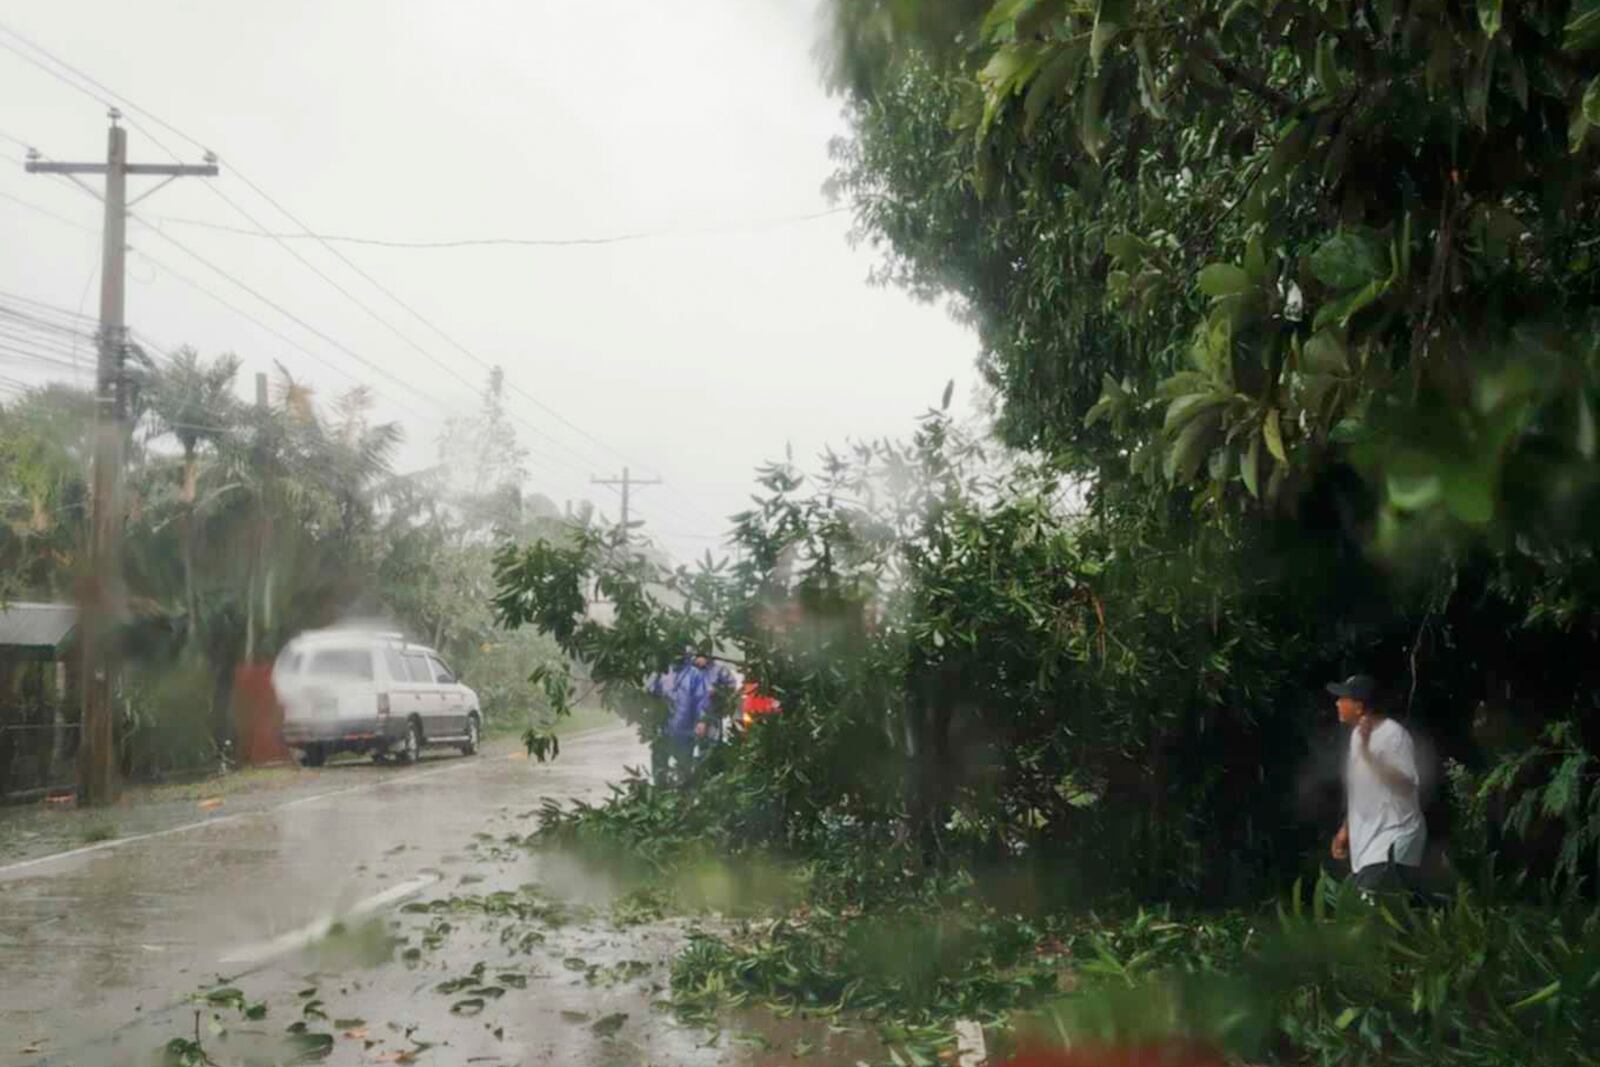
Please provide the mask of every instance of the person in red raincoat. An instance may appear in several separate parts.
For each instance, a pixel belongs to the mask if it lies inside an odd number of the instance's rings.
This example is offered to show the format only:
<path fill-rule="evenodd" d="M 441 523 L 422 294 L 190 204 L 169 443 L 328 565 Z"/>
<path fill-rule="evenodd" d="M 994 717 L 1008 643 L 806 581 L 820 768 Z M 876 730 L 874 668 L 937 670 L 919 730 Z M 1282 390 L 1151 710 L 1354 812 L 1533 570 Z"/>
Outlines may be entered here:
<path fill-rule="evenodd" d="M 760 717 L 779 712 L 782 706 L 775 698 L 761 693 L 756 683 L 748 681 L 743 685 L 741 709 L 743 725 L 747 727 Z"/>

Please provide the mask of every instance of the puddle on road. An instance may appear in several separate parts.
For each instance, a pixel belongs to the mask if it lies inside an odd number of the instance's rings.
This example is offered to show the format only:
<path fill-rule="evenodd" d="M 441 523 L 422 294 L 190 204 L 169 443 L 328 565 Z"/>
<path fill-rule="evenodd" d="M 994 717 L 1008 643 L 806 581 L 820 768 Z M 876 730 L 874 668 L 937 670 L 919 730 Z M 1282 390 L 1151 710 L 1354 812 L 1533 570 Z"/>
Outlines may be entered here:
<path fill-rule="evenodd" d="M 80 1055 L 37 1062 L 88 1065 L 161 1062 L 150 1054 L 170 1045 L 173 1064 L 203 1063 L 202 1054 L 221 1067 L 288 1062 L 290 1057 L 348 1067 L 377 1063 L 551 1065 L 671 1064 L 740 1067 L 777 1063 L 844 1065 L 884 1060 L 885 1051 L 870 1031 L 840 1029 L 825 1019 L 782 1018 L 752 1009 L 729 1013 L 715 1030 L 678 1022 L 667 1005 L 670 960 L 686 938 L 686 920 L 611 915 L 618 886 L 556 854 L 501 850 L 487 839 L 472 850 L 474 882 L 462 886 L 451 876 L 384 915 L 335 927 L 327 937 L 241 976 L 218 979 L 223 998 L 161 1010 L 123 1029 L 112 1042 Z"/>

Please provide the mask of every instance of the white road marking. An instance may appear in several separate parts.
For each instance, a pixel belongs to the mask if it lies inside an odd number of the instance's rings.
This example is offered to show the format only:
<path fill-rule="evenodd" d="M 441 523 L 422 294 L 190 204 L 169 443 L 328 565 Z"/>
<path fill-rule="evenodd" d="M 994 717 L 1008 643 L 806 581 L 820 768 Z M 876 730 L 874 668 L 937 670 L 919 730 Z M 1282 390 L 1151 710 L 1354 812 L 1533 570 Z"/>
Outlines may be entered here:
<path fill-rule="evenodd" d="M 420 892 L 437 881 L 437 877 L 419 877 L 396 885 L 361 900 L 341 915 L 329 915 L 265 942 L 233 950 L 219 959 L 222 964 L 258 964 L 301 948 L 325 937 L 335 923 L 358 920 Z"/>
<path fill-rule="evenodd" d="M 169 828 L 101 842 L 86 846 L 14 863 L 0 867 L 0 880 L 5 880 L 11 873 L 51 863 L 112 849 L 137 842 L 185 832 L 202 827 L 221 825 L 244 818 L 243 814 L 232 814 Z"/>
<path fill-rule="evenodd" d="M 224 824 L 242 819 L 266 816 L 280 811 L 331 798 L 370 790 L 389 785 L 407 783 L 477 766 L 477 761 L 468 759 L 441 767 L 387 778 L 381 780 L 333 790 L 300 798 L 272 807 L 200 820 L 160 830 L 113 839 L 81 847 L 0 866 L 0 882 L 8 880 L 18 872 L 69 860 L 86 855 L 118 848 L 134 843 Z"/>

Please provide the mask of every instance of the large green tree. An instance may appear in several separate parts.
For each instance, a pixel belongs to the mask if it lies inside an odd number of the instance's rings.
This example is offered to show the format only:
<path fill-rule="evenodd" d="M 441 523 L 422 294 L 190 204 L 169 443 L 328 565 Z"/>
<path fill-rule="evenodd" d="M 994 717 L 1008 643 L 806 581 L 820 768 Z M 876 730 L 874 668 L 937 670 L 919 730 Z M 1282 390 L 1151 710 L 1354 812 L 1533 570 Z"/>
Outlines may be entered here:
<path fill-rule="evenodd" d="M 1144 533 L 1123 548 L 1129 567 L 1186 554 L 1199 581 L 1156 598 L 1190 612 L 1213 590 L 1254 589 L 1295 609 L 1272 622 L 1301 661 L 1260 660 L 1309 686 L 1318 674 L 1361 662 L 1396 681 L 1395 706 L 1415 713 L 1464 759 L 1517 749 L 1546 721 L 1576 719 L 1537 751 L 1555 773 L 1540 797 L 1556 818 L 1576 818 L 1596 745 L 1594 706 L 1600 683 L 1582 650 L 1595 640 L 1597 481 L 1594 289 L 1600 8 L 1586 3 L 1405 3 L 888 0 L 834 5 L 831 78 L 846 100 L 854 133 L 837 144 L 836 190 L 856 208 L 859 234 L 883 251 L 882 278 L 927 295 L 951 295 L 978 330 L 1005 440 L 1052 454 L 1082 479 L 1094 521 Z M 1264 617 L 1219 616 L 1216 648 Z M 1194 547 L 1220 536 L 1234 545 L 1208 560 Z M 1200 709 L 1217 701 L 1197 685 L 1182 699 Z M 1189 656 L 1172 669 L 1202 675 L 1204 659 Z"/>

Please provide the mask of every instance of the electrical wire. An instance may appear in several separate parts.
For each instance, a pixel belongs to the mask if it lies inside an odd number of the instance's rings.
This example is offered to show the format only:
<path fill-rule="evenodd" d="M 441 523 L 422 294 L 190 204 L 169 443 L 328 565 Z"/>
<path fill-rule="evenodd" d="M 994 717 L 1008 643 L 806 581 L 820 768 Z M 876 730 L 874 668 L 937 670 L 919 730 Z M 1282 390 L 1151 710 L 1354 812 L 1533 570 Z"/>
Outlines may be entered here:
<path fill-rule="evenodd" d="M 476 247 L 567 247 L 600 246 L 676 237 L 686 238 L 757 232 L 821 219 L 849 211 L 849 207 L 837 207 L 814 212 L 771 219 L 729 224 L 724 226 L 681 229 L 665 228 L 591 237 L 561 238 L 532 238 L 498 237 L 439 240 L 399 240 L 314 232 L 309 230 L 297 232 L 278 232 L 252 229 L 179 216 L 162 216 L 161 221 L 247 236 L 280 240 L 302 240 L 404 250 L 434 250 Z"/>
<path fill-rule="evenodd" d="M 189 143 L 205 151 L 210 151 L 201 142 L 96 80 L 85 72 L 68 63 L 5 24 L 0 22 L 0 33 L 4 33 L 44 56 L 57 66 L 99 90 L 108 97 Z M 453 368 L 422 348 L 304 257 L 281 239 L 277 242 L 297 260 L 367 313 L 377 319 L 398 336 L 453 377 L 467 385 L 474 395 L 478 395 L 478 387 L 464 378 Z M 109 105 L 109 101 L 103 100 L 61 72 L 50 68 L 1 38 L 0 46 L 18 56 L 62 83 L 96 100 Z M 207 187 L 244 218 L 261 233 L 266 233 L 266 228 L 247 211 L 215 186 L 207 183 Z M 300 225 L 299 220 L 290 215 L 281 205 L 229 164 L 243 182 L 260 196 Z M 130 118 L 127 122 L 175 160 L 179 158 L 177 153 L 148 131 L 139 126 Z M 562 442 L 525 420 L 517 419 L 530 431 L 562 447 L 566 447 Z M 373 284 L 377 284 L 372 278 L 330 247 L 335 254 Z M 175 240 L 157 227 L 152 230 L 177 245 Z M 567 421 L 552 409 L 547 409 L 562 421 Z M 311 331 L 327 340 L 326 336 L 311 327 Z M 386 294 L 392 299 L 399 299 L 385 289 Z M 587 462 L 580 454 L 574 453 L 582 462 Z M 304 321 L 299 321 L 303 328 L 308 328 Z M 514 384 L 510 383 L 516 391 L 521 392 Z M 282 308 L 274 308 L 282 314 Z M 474 356 L 475 362 L 483 363 Z M 343 350 L 343 345 L 334 344 Z M 198 258 L 197 254 L 185 249 Z M 259 294 L 252 294 L 263 300 Z M 12 138 L 20 143 L 20 139 Z"/>
<path fill-rule="evenodd" d="M 154 233 L 168 241 L 232 283 L 310 332 L 350 355 L 368 369 L 389 379 L 398 385 L 412 389 L 430 401 L 437 402 L 436 398 L 387 373 L 383 369 L 351 351 L 260 293 L 161 231 L 152 229 Z M 216 301 L 276 337 L 319 364 L 340 373 L 357 385 L 363 384 L 360 379 L 315 353 L 297 341 L 192 280 L 142 249 L 134 247 L 132 251 L 175 279 Z M 8 193 L 0 192 L 0 197 L 74 228 L 87 229 L 40 206 Z M 389 396 L 389 401 L 414 417 L 426 419 L 430 416 Z"/>
<path fill-rule="evenodd" d="M 324 248 L 436 335 L 443 339 L 454 349 L 486 370 L 491 370 L 493 365 L 463 344 L 427 317 L 423 315 L 326 240 L 318 239 Z M 544 403 L 525 390 L 511 378 L 502 378 L 514 392 L 576 433 L 626 463 L 630 462 L 627 456 L 568 419 L 556 409 Z M 306 223 L 255 183 L 237 167 L 230 165 L 233 175 L 311 238 L 317 237 Z M 573 450 L 573 454 L 583 462 L 585 458 Z"/>
<path fill-rule="evenodd" d="M 47 58 L 62 71 L 53 70 L 1 40 L 0 45 L 77 91 L 102 103 L 109 103 L 60 72 L 65 71 L 184 141 L 203 151 L 210 151 L 209 147 L 192 136 L 110 88 L 4 23 L 0 23 L 0 31 Z M 243 183 L 297 226 L 304 236 L 321 241 L 325 248 L 467 356 L 487 369 L 491 366 L 411 308 L 323 239 L 318 237 L 307 225 L 230 162 L 230 169 Z M 632 462 L 624 454 L 570 421 L 557 410 L 546 405 L 506 378 L 507 383 L 514 391 L 570 429 L 626 462 Z M 147 130 L 140 129 L 143 134 L 175 160 L 180 157 Z M 270 237 L 269 233 L 246 213 L 240 212 L 257 230 Z M 238 209 L 216 186 L 206 183 L 208 188 Z M 525 422 L 529 429 L 543 436 L 550 436 Z M 833 213 L 843 209 L 832 209 L 815 217 Z"/>
<path fill-rule="evenodd" d="M 169 276 L 207 296 L 324 366 L 336 371 L 358 386 L 365 384 L 357 377 L 335 364 L 330 363 L 292 338 L 217 294 L 200 285 L 143 250 L 134 247 L 132 251 Z M 1 191 L 0 198 L 4 198 L 61 223 L 90 232 L 94 232 L 33 203 Z M 11 294 L 0 294 L 24 301 L 30 304 L 48 308 L 59 314 L 78 317 L 97 326 L 95 320 L 76 314 L 68 309 L 47 305 Z M 412 416 L 425 420 L 430 416 L 391 397 L 386 397 L 388 401 Z M 73 331 L 87 341 L 96 341 L 96 332 Z M 243 286 L 229 275 L 223 275 L 236 284 Z"/>
<path fill-rule="evenodd" d="M 0 46 L 71 88 L 103 104 L 110 104 L 61 72 L 66 71 L 99 90 L 107 96 L 196 147 L 207 150 L 205 145 L 186 133 L 101 83 L 85 72 L 68 63 L 4 23 L 0 23 L 0 31 L 47 58 L 62 70 L 54 70 L 6 41 L 0 39 Z M 321 238 L 295 216 L 230 163 L 230 168 L 249 188 L 300 227 L 304 236 L 319 241 L 331 252 L 415 316 L 475 361 L 486 367 L 491 365 L 476 356 L 412 309 L 369 275 L 347 259 L 325 239 Z M 255 297 L 291 319 L 303 328 L 327 341 L 367 366 L 372 366 L 345 346 L 334 341 L 326 335 L 285 310 L 279 305 L 227 275 L 208 260 L 184 246 L 158 228 L 153 231 L 218 273 L 222 274 L 252 293 Z M 276 237 L 277 241 L 294 256 L 330 284 L 376 318 L 383 322 L 424 355 L 429 354 L 407 338 L 394 327 L 368 308 L 325 274 L 296 253 L 286 243 L 286 238 Z M 614 448 L 571 422 L 558 412 L 539 401 L 508 380 L 514 390 L 567 426 L 593 442 L 622 458 L 627 458 Z M 237 211 L 261 233 L 269 237 L 274 237 L 247 212 L 209 182 L 206 187 L 211 189 Z M 178 156 L 147 131 L 140 129 L 142 133 L 176 160 Z M 555 442 L 559 441 L 522 420 L 517 419 L 531 430 Z M 460 375 L 443 363 L 438 364 L 459 379 Z M 835 212 L 825 212 L 817 215 L 827 214 Z M 134 125 L 130 118 L 129 124 Z"/>
<path fill-rule="evenodd" d="M 462 383 L 476 399 L 479 387 L 415 341 L 285 242 L 279 239 L 278 244 L 301 264 L 435 365 Z M 259 231 L 265 232 L 263 223 L 214 184 L 207 183 L 206 188 L 219 198 Z M 527 430 L 557 446 L 572 451 L 563 442 L 525 420 L 517 419 Z M 395 301 L 400 300 L 336 250 L 332 250 L 336 256 Z M 174 159 L 178 158 L 176 153 L 148 131 L 129 118 L 129 125 L 136 129 Z M 240 174 L 239 176 L 250 188 L 280 211 L 287 210 Z M 544 453 L 529 447 L 528 452 L 559 468 L 563 464 Z M 152 232 L 196 255 L 159 227 L 154 227 Z M 185 140 L 198 145 L 193 139 L 175 130 Z M 580 453 L 572 452 L 582 462 L 587 461 Z M 149 226 L 142 218 L 135 216 L 136 221 Z M 437 400 L 430 394 L 426 394 L 430 400 Z"/>
<path fill-rule="evenodd" d="M 30 347 L 23 345 L 6 343 L 6 340 L 0 340 L 0 352 L 7 353 L 16 359 L 22 359 L 61 370 L 83 373 L 87 373 L 87 368 L 75 367 L 69 362 L 58 359 L 48 354 L 42 354 Z"/>
<path fill-rule="evenodd" d="M 33 306 L 43 312 L 54 313 L 65 317 L 82 321 L 94 326 L 98 327 L 98 320 L 93 317 L 71 309 L 6 291 L 0 289 L 0 297 Z"/>

